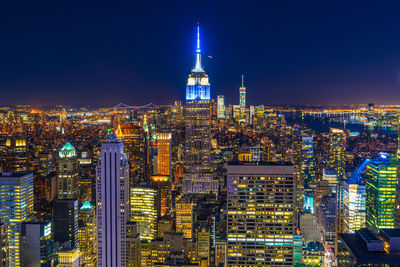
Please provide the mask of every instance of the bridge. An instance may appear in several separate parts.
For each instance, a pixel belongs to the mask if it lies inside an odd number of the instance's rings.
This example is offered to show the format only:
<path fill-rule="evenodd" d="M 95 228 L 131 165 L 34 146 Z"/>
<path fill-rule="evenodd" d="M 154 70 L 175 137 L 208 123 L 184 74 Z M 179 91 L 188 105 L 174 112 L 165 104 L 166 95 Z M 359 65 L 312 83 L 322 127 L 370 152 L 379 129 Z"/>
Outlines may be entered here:
<path fill-rule="evenodd" d="M 153 103 L 152 102 L 142 106 L 130 106 L 121 102 L 122 103 L 120 103 L 112 108 L 113 109 L 140 109 L 153 108 L 157 108 L 157 105 Z"/>

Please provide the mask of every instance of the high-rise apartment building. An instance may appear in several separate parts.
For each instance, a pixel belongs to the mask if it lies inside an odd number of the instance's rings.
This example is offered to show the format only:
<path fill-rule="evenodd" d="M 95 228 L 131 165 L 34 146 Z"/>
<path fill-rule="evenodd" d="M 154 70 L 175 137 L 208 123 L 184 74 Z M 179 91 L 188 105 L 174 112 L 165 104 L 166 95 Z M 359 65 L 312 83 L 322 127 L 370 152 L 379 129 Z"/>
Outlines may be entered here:
<path fill-rule="evenodd" d="M 75 149 L 68 141 L 62 148 L 59 152 L 58 177 L 58 198 L 63 199 L 78 199 L 79 195 L 78 174 L 78 160 L 77 155 Z"/>
<path fill-rule="evenodd" d="M 210 100 L 211 100 L 209 79 L 202 67 L 201 62 L 200 35 L 199 26 L 197 28 L 197 38 L 196 61 L 195 66 L 189 75 L 186 90 L 185 121 L 185 165 L 183 177 L 183 190 L 185 194 L 194 193 L 217 193 L 218 189 L 218 184 L 213 178 L 211 163 L 211 107 Z"/>
<path fill-rule="evenodd" d="M 345 161 L 346 139 L 346 134 L 343 130 L 339 129 L 332 128 L 330 129 L 329 142 L 329 167 L 332 169 L 336 170 L 338 180 L 345 178 Z"/>
<path fill-rule="evenodd" d="M 293 266 L 294 226 L 293 220 L 295 193 L 293 172 L 295 167 L 288 163 L 246 163 L 227 166 L 228 191 L 227 200 L 227 266 Z"/>
<path fill-rule="evenodd" d="M 97 195 L 96 199 L 97 205 L 96 211 L 97 223 L 97 267 L 112 266 L 126 266 L 127 257 L 126 250 L 126 225 L 128 221 L 129 213 L 129 166 L 122 142 L 111 134 L 102 145 L 98 160 L 96 179 L 97 183 L 96 188 Z"/>
<path fill-rule="evenodd" d="M 6 139 L 5 144 L 5 151 L 6 153 L 3 160 L 3 166 L 2 171 L 11 172 L 27 172 L 29 168 L 29 155 L 27 139 L 24 137 L 20 137 L 16 136 L 14 137 L 10 137 Z"/>
<path fill-rule="evenodd" d="M 224 96 L 222 95 L 218 95 L 217 98 L 217 118 L 220 119 L 225 119 L 225 109 Z"/>
<path fill-rule="evenodd" d="M 157 238 L 157 208 L 156 204 L 157 200 L 157 190 L 149 186 L 143 185 L 137 185 L 130 188 L 130 222 L 136 222 L 137 226 L 137 230 L 140 235 L 140 240 L 148 242 L 152 240 Z"/>
<path fill-rule="evenodd" d="M 9 260 L 9 265 L 15 267 L 21 266 L 20 258 L 21 254 L 20 240 L 21 232 L 21 224 L 30 220 L 33 216 L 33 173 L 4 173 L 0 173 L 0 215 L 1 221 L 7 225 L 8 252 Z"/>
<path fill-rule="evenodd" d="M 394 216 L 395 202 L 397 183 L 397 157 L 394 155 L 384 153 L 380 153 L 378 157 L 374 159 L 370 159 L 367 164 L 366 169 L 366 226 L 377 233 L 379 229 L 388 228 L 394 228 Z"/>

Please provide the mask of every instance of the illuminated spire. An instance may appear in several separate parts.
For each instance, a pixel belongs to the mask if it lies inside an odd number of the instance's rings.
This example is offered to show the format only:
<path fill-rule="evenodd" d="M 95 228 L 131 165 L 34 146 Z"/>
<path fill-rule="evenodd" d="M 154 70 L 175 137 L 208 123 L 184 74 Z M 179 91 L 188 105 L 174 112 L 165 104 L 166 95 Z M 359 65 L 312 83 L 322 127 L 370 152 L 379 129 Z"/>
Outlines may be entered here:
<path fill-rule="evenodd" d="M 244 75 L 242 73 L 242 87 L 244 87 Z"/>
<path fill-rule="evenodd" d="M 195 68 L 191 71 L 196 72 L 204 72 L 201 65 L 201 56 L 200 39 L 200 32 L 199 23 L 198 21 L 197 30 L 197 40 L 196 55 L 196 59 Z"/>
<path fill-rule="evenodd" d="M 118 124 L 117 129 L 115 132 L 115 133 L 117 137 L 118 138 L 123 138 L 124 137 L 120 124 Z"/>

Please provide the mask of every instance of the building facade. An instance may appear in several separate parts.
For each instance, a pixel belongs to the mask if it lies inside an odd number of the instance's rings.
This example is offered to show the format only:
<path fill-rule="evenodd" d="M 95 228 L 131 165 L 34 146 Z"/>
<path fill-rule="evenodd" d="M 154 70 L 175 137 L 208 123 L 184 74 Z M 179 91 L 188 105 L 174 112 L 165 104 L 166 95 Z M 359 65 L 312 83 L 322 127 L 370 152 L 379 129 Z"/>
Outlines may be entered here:
<path fill-rule="evenodd" d="M 97 235 L 97 267 L 114 266 L 126 266 L 127 257 L 126 252 L 126 225 L 128 221 L 129 211 L 129 167 L 126 155 L 125 155 L 122 142 L 114 136 L 109 136 L 106 142 L 102 144 L 101 151 L 98 160 L 96 179 L 96 189 L 97 195 L 96 199 Z"/>
<path fill-rule="evenodd" d="M 75 149 L 68 141 L 59 152 L 58 177 L 58 198 L 63 199 L 78 199 L 79 195 L 78 174 L 79 174 L 78 169 L 79 163 L 78 165 L 78 160 L 77 155 Z"/>
<path fill-rule="evenodd" d="M 290 164 L 266 163 L 262 164 L 248 164 L 227 165 L 228 178 L 227 223 L 227 266 L 293 266 L 294 226 L 293 216 L 294 212 L 295 189 L 294 184 L 294 167 Z"/>
<path fill-rule="evenodd" d="M 185 194 L 196 193 L 208 193 L 212 192 L 217 193 L 218 189 L 218 183 L 213 180 L 211 161 L 211 100 L 209 79 L 202 67 L 201 62 L 200 35 L 198 26 L 197 29 L 197 38 L 196 61 L 195 66 L 189 75 L 186 90 L 185 121 L 185 165 L 183 177 L 183 190 Z"/>
<path fill-rule="evenodd" d="M 32 219 L 33 215 L 33 173 L 4 173 L 4 172 L 0 174 L 0 217 L 3 223 L 7 224 L 7 233 L 9 265 L 15 267 L 21 266 L 20 258 L 21 254 L 20 238 L 21 234 L 21 224 Z"/>

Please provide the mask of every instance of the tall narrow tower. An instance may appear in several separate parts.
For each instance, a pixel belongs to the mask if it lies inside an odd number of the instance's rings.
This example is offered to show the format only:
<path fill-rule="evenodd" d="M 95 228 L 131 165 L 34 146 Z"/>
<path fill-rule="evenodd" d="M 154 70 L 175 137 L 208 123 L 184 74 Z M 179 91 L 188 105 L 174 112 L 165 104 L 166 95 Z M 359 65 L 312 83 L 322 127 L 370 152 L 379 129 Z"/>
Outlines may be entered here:
<path fill-rule="evenodd" d="M 195 66 L 189 75 L 186 90 L 185 121 L 185 165 L 183 179 L 183 190 L 185 194 L 196 193 L 208 193 L 212 192 L 216 193 L 218 189 L 218 184 L 213 181 L 211 162 L 211 123 L 210 86 L 208 76 L 203 69 L 201 63 L 200 34 L 200 29 L 197 25 L 197 42 Z"/>
<path fill-rule="evenodd" d="M 240 101 L 240 109 L 242 118 L 245 112 L 246 106 L 246 87 L 244 85 L 244 75 L 242 75 L 242 83 L 240 89 L 239 87 Z"/>
<path fill-rule="evenodd" d="M 110 266 L 126 266 L 126 230 L 129 213 L 129 167 L 126 155 L 125 155 L 122 142 L 114 136 L 109 136 L 107 142 L 103 143 L 98 160 L 97 173 L 97 207 L 96 211 L 97 215 L 97 267 Z"/>

